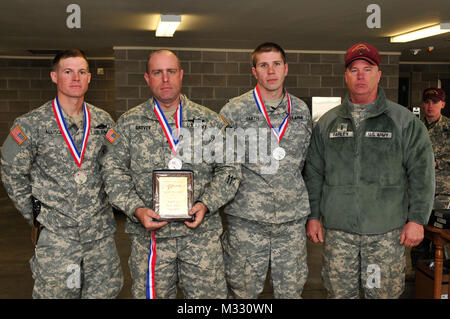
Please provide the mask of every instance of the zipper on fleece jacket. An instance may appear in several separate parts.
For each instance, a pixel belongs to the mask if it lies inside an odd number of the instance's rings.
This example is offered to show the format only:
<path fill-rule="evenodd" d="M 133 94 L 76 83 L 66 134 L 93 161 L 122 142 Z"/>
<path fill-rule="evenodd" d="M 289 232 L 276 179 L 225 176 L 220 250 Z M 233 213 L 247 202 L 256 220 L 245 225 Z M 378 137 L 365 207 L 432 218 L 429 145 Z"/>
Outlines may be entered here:
<path fill-rule="evenodd" d="M 357 210 L 357 218 L 355 226 L 359 231 L 361 210 L 360 205 L 360 173 L 361 169 L 360 160 L 361 151 L 360 147 L 361 143 L 360 144 L 361 129 L 362 123 L 357 127 L 353 117 L 350 118 L 353 124 L 355 133 L 354 135 L 355 141 L 355 162 L 354 166 L 355 173 L 354 171 L 355 177 L 355 190 L 356 194 L 355 198 Z"/>

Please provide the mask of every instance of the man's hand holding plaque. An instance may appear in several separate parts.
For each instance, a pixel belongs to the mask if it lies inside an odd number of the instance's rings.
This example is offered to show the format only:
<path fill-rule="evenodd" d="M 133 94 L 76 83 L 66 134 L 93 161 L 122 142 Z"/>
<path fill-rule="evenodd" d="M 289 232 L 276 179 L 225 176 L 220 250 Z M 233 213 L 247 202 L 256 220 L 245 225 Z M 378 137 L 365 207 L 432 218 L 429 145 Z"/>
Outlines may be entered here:
<path fill-rule="evenodd" d="M 194 216 L 194 221 L 191 222 L 185 221 L 186 226 L 190 227 L 191 228 L 195 228 L 200 225 L 203 220 L 205 215 L 208 210 L 207 206 L 201 202 L 197 202 L 189 211 L 189 215 Z"/>
<path fill-rule="evenodd" d="M 135 210 L 134 215 L 139 219 L 146 230 L 151 231 L 156 230 L 166 225 L 168 221 L 155 221 L 154 219 L 158 220 L 161 218 L 158 213 L 157 213 L 151 209 L 146 207 L 140 207 Z"/>

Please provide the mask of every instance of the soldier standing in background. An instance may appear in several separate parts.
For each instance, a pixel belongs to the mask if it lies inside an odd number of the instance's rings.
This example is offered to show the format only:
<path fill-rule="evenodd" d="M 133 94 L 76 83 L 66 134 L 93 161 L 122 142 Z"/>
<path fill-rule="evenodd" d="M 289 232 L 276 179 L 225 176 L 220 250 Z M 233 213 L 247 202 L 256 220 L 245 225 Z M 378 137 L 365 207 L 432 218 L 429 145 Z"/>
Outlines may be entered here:
<path fill-rule="evenodd" d="M 241 129 L 251 130 L 258 135 L 256 142 L 249 142 L 249 149 L 242 167 L 242 180 L 235 198 L 225 209 L 226 219 L 228 228 L 222 239 L 226 271 L 226 276 L 232 298 L 257 298 L 263 289 L 269 266 L 271 267 L 271 279 L 275 298 L 300 298 L 307 278 L 307 270 L 305 223 L 310 212 L 307 191 L 301 174 L 310 139 L 312 126 L 310 113 L 306 104 L 301 100 L 289 94 L 284 87 L 284 80 L 288 72 L 285 51 L 276 43 L 264 43 L 257 47 L 252 54 L 253 67 L 252 71 L 257 81 L 255 89 L 233 99 L 222 108 L 220 114 L 225 123 L 237 132 Z M 271 166 L 275 162 L 276 170 L 265 169 L 267 164 L 262 161 L 262 153 L 267 152 L 261 141 L 276 139 L 274 146 L 269 152 Z M 250 149 L 255 144 L 259 144 L 259 160 L 252 159 Z"/>
<path fill-rule="evenodd" d="M 441 112 L 446 105 L 445 98 L 445 91 L 439 88 L 429 88 L 424 91 L 422 107 L 425 113 L 424 123 L 428 130 L 433 147 L 435 159 L 436 188 L 435 195 L 434 208 L 439 209 L 450 209 L 450 119 L 442 115 Z"/>
<path fill-rule="evenodd" d="M 55 99 L 16 119 L 1 149 L 1 158 L 2 180 L 10 197 L 27 222 L 41 229 L 34 255 L 30 261 L 34 281 L 33 298 L 115 298 L 119 293 L 123 283 L 122 272 L 114 238 L 116 226 L 112 210 L 105 193 L 100 173 L 99 157 L 105 148 L 105 136 L 107 131 L 113 124 L 113 120 L 108 113 L 85 102 L 84 98 L 91 76 L 86 56 L 79 50 L 65 50 L 54 57 L 51 78 L 57 87 L 57 95 Z"/>
<path fill-rule="evenodd" d="M 160 50 L 150 54 L 144 77 L 154 97 L 123 114 L 118 120 L 113 132 L 115 139 L 111 141 L 108 152 L 102 160 L 103 166 L 102 173 L 111 202 L 128 216 L 126 230 L 130 234 L 131 250 L 129 265 L 132 278 L 132 293 L 134 298 L 175 298 L 177 292 L 176 285 L 179 284 L 185 298 L 225 298 L 227 294 L 222 253 L 219 238 L 222 231 L 222 223 L 217 210 L 235 196 L 240 178 L 239 166 L 206 161 L 203 157 L 198 161 L 181 154 L 177 143 L 182 139 L 184 143 L 183 153 L 191 149 L 202 150 L 215 141 L 200 137 L 195 139 L 195 128 L 216 129 L 220 132 L 224 125 L 216 113 L 191 101 L 181 93 L 183 71 L 180 66 L 180 61 L 172 51 Z M 191 170 L 194 174 L 194 204 L 189 213 L 196 218 L 193 222 L 177 222 L 157 221 L 161 218 L 153 209 L 153 170 L 169 169 Z M 187 135 L 178 135 L 182 130 Z"/>
<path fill-rule="evenodd" d="M 423 121 L 428 130 L 433 148 L 435 159 L 435 168 L 436 186 L 435 197 L 433 209 L 450 209 L 450 119 L 440 114 L 445 105 L 445 91 L 439 88 L 428 88 L 423 91 L 422 105 L 425 115 Z M 434 255 L 430 249 L 431 241 L 425 237 L 421 244 L 411 249 L 411 257 L 413 269 L 415 269 L 418 259 L 433 259 Z"/>

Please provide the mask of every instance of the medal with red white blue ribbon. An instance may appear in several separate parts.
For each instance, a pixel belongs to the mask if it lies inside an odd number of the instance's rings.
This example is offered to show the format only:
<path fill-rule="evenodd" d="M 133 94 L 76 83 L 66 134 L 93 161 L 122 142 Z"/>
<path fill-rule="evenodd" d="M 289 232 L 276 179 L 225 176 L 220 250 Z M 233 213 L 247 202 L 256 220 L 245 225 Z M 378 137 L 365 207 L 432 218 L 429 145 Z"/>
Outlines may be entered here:
<path fill-rule="evenodd" d="M 154 110 L 172 151 L 173 155 L 176 155 L 178 146 L 180 139 L 180 129 L 182 121 L 182 108 L 181 97 L 180 102 L 178 107 L 175 113 L 175 121 L 177 132 L 177 139 L 174 138 L 172 130 L 159 104 L 155 98 L 154 100 Z M 146 289 L 146 299 L 156 299 L 155 288 L 155 277 L 156 255 L 156 246 L 155 231 L 152 231 L 150 240 L 148 262 L 147 276 Z M 169 164 L 169 169 L 181 169 L 182 163 L 180 159 L 176 158 L 172 158 Z"/>
<path fill-rule="evenodd" d="M 90 113 L 85 102 L 83 102 L 83 107 L 85 123 L 84 128 L 83 138 L 81 147 L 81 151 L 78 150 L 66 125 L 62 111 L 58 101 L 57 96 L 52 103 L 53 109 L 59 128 L 78 167 L 80 167 L 82 163 L 87 144 L 88 139 L 91 125 L 91 120 Z"/>
<path fill-rule="evenodd" d="M 154 110 L 161 126 L 169 144 L 171 148 L 173 155 L 176 155 L 178 146 L 180 139 L 180 129 L 182 121 L 182 108 L 181 97 L 180 99 L 179 105 L 175 113 L 175 123 L 177 131 L 177 139 L 174 138 L 172 130 L 163 112 L 156 99 L 154 99 L 155 105 Z M 182 165 L 182 161 L 178 158 L 175 157 L 170 160 L 169 165 L 169 169 L 181 169 Z"/>
<path fill-rule="evenodd" d="M 178 107 L 175 113 L 175 121 L 177 132 L 177 139 L 176 141 L 173 135 L 172 130 L 163 112 L 156 99 L 154 99 L 155 105 L 154 110 L 156 114 L 160 124 L 167 139 L 174 155 L 176 154 L 179 141 L 179 134 L 181 125 L 182 115 L 182 106 L 181 99 Z"/>
<path fill-rule="evenodd" d="M 147 279 L 146 288 L 146 299 L 155 299 L 155 274 L 156 254 L 156 250 L 155 231 L 152 231 L 151 234 L 148 261 Z"/>
<path fill-rule="evenodd" d="M 258 86 L 256 86 L 253 91 L 254 98 L 259 110 L 262 114 L 272 131 L 276 138 L 279 144 L 283 136 L 286 131 L 288 124 L 291 112 L 291 100 L 289 95 L 286 90 L 286 94 L 288 103 L 288 115 L 284 119 L 278 129 L 277 129 L 272 125 L 262 98 L 261 97 Z M 281 147 L 277 147 L 273 152 L 273 156 L 276 160 L 280 160 L 284 158 L 285 154 L 285 150 Z"/>

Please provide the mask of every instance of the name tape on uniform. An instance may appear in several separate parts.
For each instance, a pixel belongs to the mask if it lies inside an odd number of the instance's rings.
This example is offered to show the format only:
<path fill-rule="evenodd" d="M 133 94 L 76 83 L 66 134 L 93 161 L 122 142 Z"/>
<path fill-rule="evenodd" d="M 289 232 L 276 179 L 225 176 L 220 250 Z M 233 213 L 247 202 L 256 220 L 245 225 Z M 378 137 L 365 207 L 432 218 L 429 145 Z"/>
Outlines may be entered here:
<path fill-rule="evenodd" d="M 380 138 L 392 138 L 392 132 L 376 132 L 368 131 L 365 133 L 365 137 Z"/>
<path fill-rule="evenodd" d="M 347 137 L 353 137 L 354 135 L 355 134 L 351 131 L 342 131 L 338 132 L 331 132 L 330 134 L 330 138 L 334 138 Z"/>

